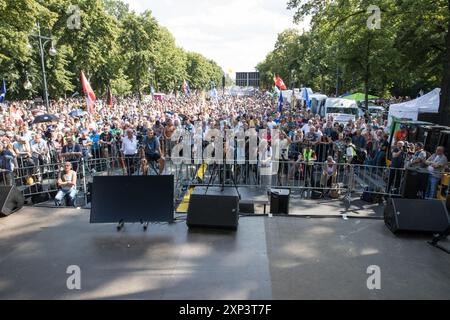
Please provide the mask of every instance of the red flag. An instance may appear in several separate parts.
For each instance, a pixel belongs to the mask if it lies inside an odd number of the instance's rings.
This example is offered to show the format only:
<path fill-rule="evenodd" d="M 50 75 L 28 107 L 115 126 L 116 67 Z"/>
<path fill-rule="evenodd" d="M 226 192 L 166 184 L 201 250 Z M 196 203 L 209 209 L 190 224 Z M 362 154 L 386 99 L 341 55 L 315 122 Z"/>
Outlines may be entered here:
<path fill-rule="evenodd" d="M 285 84 L 284 83 L 284 82 L 281 77 L 277 76 L 274 78 L 275 84 L 280 90 L 287 90 L 287 88 Z"/>
<path fill-rule="evenodd" d="M 81 72 L 81 79 L 83 91 L 86 97 L 87 105 L 89 113 L 92 113 L 94 104 L 95 104 L 96 98 L 95 94 L 91 87 L 89 82 L 85 76 L 84 72 L 82 70 Z"/>
<path fill-rule="evenodd" d="M 112 93 L 110 87 L 110 85 L 108 85 L 107 92 L 107 107 L 108 105 L 111 109 L 113 106 L 113 98 Z"/>

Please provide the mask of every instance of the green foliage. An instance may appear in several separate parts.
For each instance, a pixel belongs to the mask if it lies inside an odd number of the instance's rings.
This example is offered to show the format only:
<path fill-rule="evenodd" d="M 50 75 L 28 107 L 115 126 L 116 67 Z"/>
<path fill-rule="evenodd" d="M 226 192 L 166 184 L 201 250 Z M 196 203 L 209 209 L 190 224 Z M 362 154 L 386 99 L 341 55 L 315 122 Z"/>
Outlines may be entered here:
<path fill-rule="evenodd" d="M 6 78 L 9 99 L 19 99 L 43 96 L 43 86 L 41 66 L 41 60 L 37 38 L 32 36 L 39 31 L 35 24 L 39 22 L 42 35 L 53 37 L 58 54 L 54 57 L 48 54 L 52 42 L 44 40 L 45 63 L 49 93 L 52 100 L 69 95 L 76 91 L 81 92 L 80 71 L 84 70 L 98 96 L 104 96 L 109 81 L 114 94 L 121 95 L 149 93 L 151 84 L 158 90 L 169 92 L 178 89 L 185 79 L 195 83 L 192 88 L 207 89 L 211 79 L 221 84 L 223 71 L 216 63 L 201 56 L 200 69 L 189 68 L 189 54 L 177 46 L 174 38 L 166 28 L 160 26 L 150 11 L 139 14 L 129 11 L 129 5 L 120 0 L 0 0 L 0 78 Z M 78 29 L 68 28 L 68 21 L 75 13 L 68 10 L 71 5 L 79 6 L 81 27 Z M 24 90 L 23 85 L 28 77 L 33 86 L 31 90 Z"/>
<path fill-rule="evenodd" d="M 416 96 L 421 89 L 425 91 L 438 87 L 449 88 L 449 81 L 444 81 L 448 71 L 445 64 L 449 65 L 449 32 L 450 3 L 446 0 L 404 0 L 400 1 L 384 0 L 342 0 L 334 1 L 312 0 L 289 0 L 288 7 L 296 12 L 295 19 L 298 23 L 308 16 L 312 16 L 311 30 L 303 34 L 293 30 L 286 30 L 280 34 L 274 49 L 257 67 L 261 74 L 263 85 L 269 88 L 273 85 L 273 74 L 280 74 L 287 84 L 292 81 L 298 86 L 302 84 L 330 95 L 336 93 L 336 84 L 339 83 L 339 94 L 349 91 L 360 91 L 382 96 L 390 94 Z M 377 5 L 381 10 L 381 28 L 372 30 L 367 27 L 367 22 L 372 13 L 367 11 L 370 5 Z"/>

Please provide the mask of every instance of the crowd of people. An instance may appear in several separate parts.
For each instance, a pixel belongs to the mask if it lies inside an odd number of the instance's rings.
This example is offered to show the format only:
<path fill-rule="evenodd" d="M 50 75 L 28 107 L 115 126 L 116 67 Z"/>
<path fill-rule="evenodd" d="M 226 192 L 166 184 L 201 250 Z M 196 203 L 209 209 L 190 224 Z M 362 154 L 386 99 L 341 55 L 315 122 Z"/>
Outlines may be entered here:
<path fill-rule="evenodd" d="M 30 171 L 36 173 L 34 168 L 51 163 L 63 163 L 74 172 L 78 171 L 81 160 L 109 158 L 121 158 L 127 174 L 135 174 L 138 167 L 157 162 L 160 174 L 164 173 L 165 162 L 170 159 L 175 143 L 171 137 L 180 129 L 196 134 L 195 124 L 201 123 L 201 135 L 205 137 L 208 130 L 215 129 L 222 131 L 239 129 L 250 130 L 277 129 L 281 131 L 281 160 L 295 163 L 301 161 L 326 163 L 332 177 L 334 164 L 356 163 L 386 168 L 386 159 L 392 157 L 392 168 L 404 168 L 410 165 L 430 170 L 429 188 L 426 192 L 427 197 L 435 197 L 435 184 L 448 162 L 440 148 L 435 155 L 428 155 L 421 151 L 421 145 L 406 145 L 401 134 L 396 134 L 396 146 L 389 156 L 389 133 L 386 120 L 382 116 L 374 117 L 369 115 L 344 124 L 315 115 L 302 103 L 284 106 L 282 113 L 277 112 L 277 99 L 264 95 L 248 97 L 236 97 L 226 96 L 215 99 L 206 99 L 200 95 L 194 94 L 188 97 L 168 97 L 161 101 L 150 101 L 140 102 L 135 99 L 116 99 L 113 108 L 99 101 L 92 113 L 82 112 L 83 101 L 78 99 L 67 99 L 52 102 L 47 113 L 57 116 L 59 121 L 36 123 L 37 116 L 47 112 L 43 106 L 30 101 L 11 102 L 0 105 L 0 164 L 3 184 L 27 183 L 26 178 Z M 64 188 L 64 195 L 71 192 L 73 185 L 72 175 L 67 172 L 57 183 Z M 264 167 L 271 154 L 270 132 L 267 137 L 268 143 L 267 154 L 259 159 L 260 167 Z M 398 181 L 391 180 L 393 185 L 398 188 Z"/>

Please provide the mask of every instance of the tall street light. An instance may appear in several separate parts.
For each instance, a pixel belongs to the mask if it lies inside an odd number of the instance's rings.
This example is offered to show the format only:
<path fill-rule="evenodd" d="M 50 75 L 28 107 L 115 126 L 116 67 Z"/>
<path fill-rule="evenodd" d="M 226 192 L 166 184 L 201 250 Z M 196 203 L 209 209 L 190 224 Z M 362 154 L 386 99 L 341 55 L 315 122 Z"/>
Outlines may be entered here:
<path fill-rule="evenodd" d="M 31 37 L 38 39 L 41 61 L 42 75 L 44 86 L 44 97 L 46 105 L 47 113 L 49 113 L 49 99 L 47 82 L 45 66 L 45 62 L 44 49 L 45 44 L 49 41 L 51 41 L 51 47 L 49 51 L 49 55 L 53 57 L 54 56 L 56 56 L 57 52 L 54 46 L 53 38 L 44 36 L 41 33 L 40 25 L 38 21 L 37 23 L 37 27 L 38 35 L 32 34 L 31 33 Z"/>

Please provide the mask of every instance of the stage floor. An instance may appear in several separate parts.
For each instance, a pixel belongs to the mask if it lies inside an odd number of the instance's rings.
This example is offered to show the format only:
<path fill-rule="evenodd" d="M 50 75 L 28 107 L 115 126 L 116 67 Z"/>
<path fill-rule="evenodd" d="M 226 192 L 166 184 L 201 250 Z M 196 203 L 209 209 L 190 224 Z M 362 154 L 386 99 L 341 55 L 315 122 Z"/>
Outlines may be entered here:
<path fill-rule="evenodd" d="M 0 219 L 0 299 L 395 299 L 450 299 L 450 256 L 426 244 L 427 238 L 412 236 L 398 238 L 391 234 L 380 220 L 329 218 L 310 219 L 295 217 L 242 217 L 237 233 L 218 231 L 189 232 L 184 221 L 169 225 L 151 225 L 145 234 L 139 224 L 127 225 L 122 233 L 116 232 L 115 225 L 89 225 L 89 210 L 34 208 L 26 208 L 10 217 Z M 67 290 L 67 266 L 76 265 L 81 268 L 81 290 Z M 372 265 L 381 267 L 381 290 L 370 291 L 367 287 L 367 268 Z M 448 240 L 443 245 L 450 246 Z M 322 211 L 319 205 L 315 210 Z"/>

